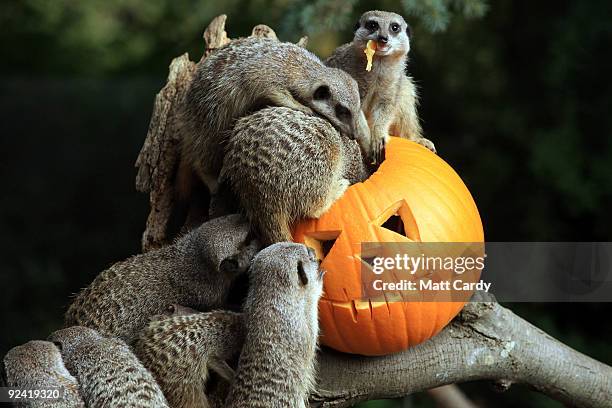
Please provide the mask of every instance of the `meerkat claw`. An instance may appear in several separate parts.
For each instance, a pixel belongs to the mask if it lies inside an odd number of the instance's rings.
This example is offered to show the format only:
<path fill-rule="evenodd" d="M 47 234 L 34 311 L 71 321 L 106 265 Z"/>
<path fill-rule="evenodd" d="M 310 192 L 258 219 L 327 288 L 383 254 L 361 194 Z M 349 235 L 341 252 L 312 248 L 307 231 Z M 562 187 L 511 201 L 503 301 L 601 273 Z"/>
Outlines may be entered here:
<path fill-rule="evenodd" d="M 416 144 L 417 143 L 425 147 L 434 153 L 437 153 L 435 146 L 433 142 L 426 138 L 420 138 L 416 140 Z"/>

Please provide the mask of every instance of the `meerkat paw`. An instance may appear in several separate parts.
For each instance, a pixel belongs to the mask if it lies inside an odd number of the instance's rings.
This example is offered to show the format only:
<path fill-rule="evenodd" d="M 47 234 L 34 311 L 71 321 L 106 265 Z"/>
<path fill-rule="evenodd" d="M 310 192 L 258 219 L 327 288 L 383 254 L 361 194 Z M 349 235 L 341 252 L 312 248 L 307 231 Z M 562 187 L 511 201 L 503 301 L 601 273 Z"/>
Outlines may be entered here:
<path fill-rule="evenodd" d="M 416 140 L 415 141 L 415 142 L 425 147 L 434 153 L 436 153 L 436 149 L 434 143 L 428 139 L 424 138 L 420 138 Z"/>
<path fill-rule="evenodd" d="M 372 164 L 383 163 L 384 157 L 385 137 L 378 137 L 374 136 L 371 140 L 371 150 L 372 154 L 373 162 Z"/>
<path fill-rule="evenodd" d="M 229 366 L 229 364 L 225 361 L 214 357 L 209 360 L 208 364 L 210 369 L 216 373 L 223 379 L 228 382 L 230 382 L 233 380 L 235 372 L 233 368 Z"/>

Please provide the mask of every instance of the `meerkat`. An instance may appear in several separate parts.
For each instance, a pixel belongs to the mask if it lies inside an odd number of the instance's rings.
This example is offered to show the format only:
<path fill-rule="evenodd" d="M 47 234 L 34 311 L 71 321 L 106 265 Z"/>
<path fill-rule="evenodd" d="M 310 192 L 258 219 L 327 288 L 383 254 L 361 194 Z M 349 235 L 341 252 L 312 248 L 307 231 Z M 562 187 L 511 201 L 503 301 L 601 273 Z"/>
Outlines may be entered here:
<path fill-rule="evenodd" d="M 170 317 L 187 315 L 191 314 L 202 313 L 192 308 L 177 304 L 174 303 L 167 306 L 167 308 L 160 314 L 151 316 L 148 320 L 149 324 L 152 322 L 164 320 Z"/>
<path fill-rule="evenodd" d="M 66 313 L 65 320 L 66 326 L 78 325 L 93 328 L 106 334 L 118 337 L 131 344 L 152 316 L 164 313 L 169 304 L 178 304 L 202 310 L 210 310 L 225 305 L 229 290 L 237 275 L 220 270 L 219 266 L 225 258 L 242 250 L 249 230 L 249 224 L 238 215 L 230 215 L 208 221 L 167 247 L 136 256 L 115 264 L 103 272 L 85 289 L 78 295 Z"/>
<path fill-rule="evenodd" d="M 315 359 L 318 335 L 318 302 L 322 292 L 322 277 L 314 251 L 301 244 L 289 243 L 277 243 L 261 251 L 255 258 L 249 273 L 249 290 L 244 307 L 246 335 L 235 376 L 226 401 L 226 407 L 267 407 L 271 408 L 290 407 L 305 407 L 315 381 Z"/>
<path fill-rule="evenodd" d="M 283 107 L 271 107 L 256 112 L 238 120 L 228 142 L 219 181 L 220 185 L 235 195 L 251 223 L 255 235 L 264 247 L 277 242 L 292 241 L 291 227 L 295 221 L 305 218 L 318 218 L 343 194 L 348 186 L 367 178 L 369 173 L 356 142 L 342 136 L 325 120 L 302 112 Z"/>
<path fill-rule="evenodd" d="M 211 406 L 205 394 L 205 385 L 211 370 L 226 381 L 231 381 L 234 373 L 233 369 L 228 365 L 227 360 L 237 357 L 244 341 L 244 327 L 242 314 L 228 311 L 217 311 L 202 313 L 191 313 L 191 309 L 180 307 L 172 311 L 172 316 L 153 321 L 142 331 L 134 347 L 135 352 L 144 365 L 150 370 L 162 389 L 170 405 L 175 408 L 202 408 Z"/>
<path fill-rule="evenodd" d="M 358 82 L 362 106 L 371 131 L 371 151 L 380 161 L 383 148 L 390 134 L 415 141 L 435 152 L 434 144 L 423 136 L 417 110 L 418 100 L 417 90 L 412 78 L 406 75 L 406 64 L 410 47 L 411 35 L 410 28 L 402 16 L 395 13 L 380 11 L 368 11 L 361 16 L 355 27 L 354 40 L 337 48 L 330 57 L 324 61 L 327 66 L 339 68 L 350 74 Z M 371 70 L 366 70 L 367 59 L 364 52 L 369 41 L 375 42 L 376 47 Z"/>
<path fill-rule="evenodd" d="M 80 326 L 74 326 L 51 333 L 49 338 L 60 350 L 62 357 L 67 369 L 77 380 L 80 386 L 81 394 L 88 407 L 169 407 L 161 389 L 151 374 L 140 362 L 132 352 L 127 344 L 118 338 L 104 336 L 95 330 Z"/>
<path fill-rule="evenodd" d="M 15 405 L 19 407 L 41 408 L 45 407 L 58 408 L 75 408 L 86 407 L 81 397 L 77 380 L 70 373 L 65 366 L 59 350 L 52 342 L 35 340 L 13 348 L 5 356 L 3 362 L 3 374 L 5 386 L 26 389 L 39 389 L 62 388 L 63 392 L 61 399 L 57 400 L 37 399 Z"/>
<path fill-rule="evenodd" d="M 167 317 L 180 316 L 192 314 L 201 313 L 201 312 L 192 308 L 182 305 L 176 304 L 172 304 L 167 307 Z"/>
<path fill-rule="evenodd" d="M 367 155 L 370 147 L 370 132 L 364 115 L 361 110 L 358 85 L 352 77 L 342 70 L 325 66 L 318 57 L 298 45 L 265 38 L 247 38 L 236 40 L 217 50 L 197 64 L 195 75 L 187 91 L 181 111 L 181 162 L 179 170 L 179 188 L 188 191 L 189 177 L 184 175 L 193 172 L 199 176 L 213 194 L 217 191 L 217 179 L 222 166 L 224 147 L 227 143 L 235 120 L 265 106 L 281 106 L 322 117 L 343 134 L 356 140 Z"/>

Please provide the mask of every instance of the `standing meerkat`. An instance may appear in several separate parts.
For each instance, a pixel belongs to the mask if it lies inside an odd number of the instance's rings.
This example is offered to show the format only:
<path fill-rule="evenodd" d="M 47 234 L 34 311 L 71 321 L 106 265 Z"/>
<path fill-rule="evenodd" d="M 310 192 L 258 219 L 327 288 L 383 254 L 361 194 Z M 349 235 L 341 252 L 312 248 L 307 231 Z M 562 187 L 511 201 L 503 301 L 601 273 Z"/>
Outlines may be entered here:
<path fill-rule="evenodd" d="M 165 407 L 169 406 L 159 386 L 154 379 L 132 352 L 125 342 L 113 337 L 106 337 L 92 329 L 79 326 L 73 326 L 53 333 L 49 338 L 60 350 L 66 367 L 79 383 L 82 396 L 88 407 Z"/>
<path fill-rule="evenodd" d="M 210 406 L 205 393 L 205 385 L 211 369 L 229 383 L 235 374 L 226 361 L 238 356 L 244 340 L 244 322 L 241 314 L 228 311 L 216 311 L 204 313 L 191 313 L 188 308 L 180 307 L 174 310 L 172 316 L 153 321 L 142 331 L 134 348 L 136 354 L 145 366 L 151 371 L 164 393 L 170 405 L 174 408 L 205 408 Z"/>
<path fill-rule="evenodd" d="M 410 28 L 402 16 L 395 13 L 380 11 L 368 11 L 361 16 L 355 27 L 355 32 L 353 42 L 339 46 L 325 62 L 328 66 L 342 69 L 350 74 L 358 83 L 362 106 L 371 130 L 372 153 L 380 162 L 383 148 L 390 134 L 415 141 L 435 152 L 434 144 L 422 136 L 422 131 L 417 111 L 418 99 L 417 90 L 412 78 L 405 74 L 408 53 L 410 49 Z M 364 52 L 370 40 L 376 44 L 371 70 L 366 70 L 367 60 Z"/>
<path fill-rule="evenodd" d="M 342 70 L 325 66 L 318 57 L 298 45 L 262 38 L 248 38 L 236 40 L 217 50 L 198 64 L 194 77 L 185 96 L 182 112 L 182 132 L 181 163 L 178 182 L 184 184 L 190 179 L 185 175 L 193 171 L 203 180 L 213 194 L 217 191 L 217 178 L 222 166 L 224 147 L 228 141 L 235 120 L 266 106 L 280 106 L 323 117 L 344 135 L 356 139 L 367 155 L 370 147 L 370 134 L 366 119 L 361 109 L 358 85 L 352 77 Z"/>
<path fill-rule="evenodd" d="M 263 250 L 256 256 L 249 272 L 250 285 L 244 308 L 246 337 L 240 356 L 235 378 L 226 401 L 226 407 L 265 407 L 269 408 L 292 407 L 306 407 L 308 395 L 315 384 L 315 359 L 318 335 L 318 302 L 322 292 L 322 277 L 314 251 L 300 244 L 290 243 L 277 243 Z"/>
<path fill-rule="evenodd" d="M 237 276 L 233 273 L 228 273 L 219 270 L 219 266 L 225 258 L 241 250 L 249 230 L 248 223 L 237 214 L 210 220 L 179 239 L 173 244 L 166 247 L 130 258 L 125 261 L 117 263 L 97 276 L 92 284 L 78 295 L 66 313 L 65 320 L 66 326 L 80 325 L 93 328 L 107 334 L 118 337 L 131 344 L 152 316 L 164 313 L 169 304 L 178 304 L 202 310 L 208 310 L 225 305 L 230 287 Z"/>
<path fill-rule="evenodd" d="M 7 387 L 11 387 L 35 389 L 45 389 L 59 387 L 63 388 L 63 397 L 59 400 L 31 400 L 26 403 L 16 404 L 17 407 L 41 408 L 45 407 L 56 408 L 75 408 L 86 407 L 80 394 L 78 382 L 66 368 L 59 350 L 53 343 L 46 341 L 31 341 L 23 345 L 15 347 L 6 354 L 3 361 L 3 377 Z"/>
<path fill-rule="evenodd" d="M 291 227 L 294 222 L 307 217 L 318 218 L 343 194 L 349 185 L 366 179 L 369 174 L 356 142 L 340 135 L 326 120 L 299 111 L 281 107 L 270 107 L 237 120 L 232 136 L 227 143 L 225 157 L 219 181 L 223 189 L 229 189 L 238 199 L 253 227 L 253 231 L 263 246 L 285 241 L 292 241 Z"/>

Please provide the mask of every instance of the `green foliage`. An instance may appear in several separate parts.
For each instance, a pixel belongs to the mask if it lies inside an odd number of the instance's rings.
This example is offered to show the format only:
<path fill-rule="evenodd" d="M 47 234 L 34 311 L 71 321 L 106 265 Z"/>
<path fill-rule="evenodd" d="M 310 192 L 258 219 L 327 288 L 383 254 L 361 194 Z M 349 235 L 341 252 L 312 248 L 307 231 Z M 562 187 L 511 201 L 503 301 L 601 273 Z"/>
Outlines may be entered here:
<path fill-rule="evenodd" d="M 110 74 L 120 72 L 144 72 L 153 61 L 167 60 L 187 49 L 196 55 L 201 55 L 203 45 L 200 35 L 206 25 L 214 16 L 224 13 L 229 14 L 229 28 L 233 36 L 248 34 L 247 28 L 261 22 L 273 25 L 286 40 L 295 40 L 305 34 L 315 34 L 328 31 L 339 31 L 350 33 L 354 22 L 363 11 L 375 7 L 384 8 L 387 4 L 360 3 L 356 0 L 226 0 L 222 2 L 189 0 L 185 1 L 163 0 L 94 0 L 82 1 L 58 0 L 51 2 L 43 0 L 24 0 L 20 2 L 4 2 L 0 4 L 0 24 L 8 35 L 4 38 L 3 56 L 14 68 L 36 69 L 40 72 L 61 74 L 70 72 L 85 75 Z M 401 8 L 397 2 L 391 2 L 390 9 L 414 16 L 423 22 L 425 27 L 433 31 L 445 30 L 452 16 L 479 17 L 486 12 L 485 0 L 404 0 Z M 36 68 L 31 65 L 32 58 L 38 61 Z M 18 48 L 7 44 L 20 44 Z"/>
<path fill-rule="evenodd" d="M 21 2 L 5 2 L 0 5 L 0 24 L 9 34 L 9 40 L 18 41 L 21 48 L 10 47 L 8 58 L 16 60 L 17 64 L 27 66 L 32 57 L 41 63 L 41 72 L 77 72 L 88 75 L 137 69 L 169 48 L 186 47 L 186 39 L 194 38 L 194 34 L 202 31 L 204 24 L 213 17 L 237 6 L 239 0 L 227 0 L 223 2 L 158 0 L 154 2 L 145 0 L 99 0 L 81 1 L 59 0 L 51 2 L 43 0 L 25 0 Z M 55 53 L 61 53 L 62 58 L 56 58 Z"/>
<path fill-rule="evenodd" d="M 313 2 L 306 0 L 296 0 L 291 3 L 290 11 L 287 15 L 289 21 L 298 23 L 303 32 L 313 34 L 323 30 L 331 30 L 340 27 L 350 27 L 353 22 L 357 20 L 358 15 L 367 9 L 372 9 L 376 7 L 369 2 L 359 3 L 355 0 L 317 0 Z M 402 0 L 400 11 L 395 3 L 391 8 L 408 16 L 413 16 L 422 21 L 427 29 L 434 32 L 439 31 L 444 31 L 447 27 L 453 16 L 461 16 L 469 18 L 481 17 L 486 13 L 487 5 L 485 0 Z M 359 11 L 356 6 L 361 6 Z"/>
<path fill-rule="evenodd" d="M 311 34 L 327 30 L 332 30 L 338 27 L 351 27 L 354 22 L 353 10 L 357 0 L 317 0 L 313 2 L 305 0 L 297 0 L 292 4 L 291 11 L 287 16 L 289 21 L 297 18 L 298 23 L 304 33 Z"/>

